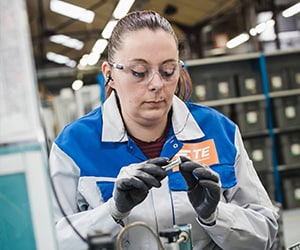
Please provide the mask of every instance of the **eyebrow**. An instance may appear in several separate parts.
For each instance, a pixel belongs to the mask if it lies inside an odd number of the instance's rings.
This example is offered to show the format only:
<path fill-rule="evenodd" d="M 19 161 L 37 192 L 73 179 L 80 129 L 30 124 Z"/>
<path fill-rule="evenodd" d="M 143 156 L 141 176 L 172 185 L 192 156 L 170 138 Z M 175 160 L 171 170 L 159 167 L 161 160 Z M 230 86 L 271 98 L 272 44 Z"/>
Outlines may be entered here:
<path fill-rule="evenodd" d="M 145 59 L 137 58 L 135 59 L 129 60 L 130 63 L 138 63 L 149 64 Z M 173 59 L 166 59 L 168 60 L 164 60 L 161 64 L 160 62 L 160 65 L 171 62 L 176 62 L 179 60 Z"/>

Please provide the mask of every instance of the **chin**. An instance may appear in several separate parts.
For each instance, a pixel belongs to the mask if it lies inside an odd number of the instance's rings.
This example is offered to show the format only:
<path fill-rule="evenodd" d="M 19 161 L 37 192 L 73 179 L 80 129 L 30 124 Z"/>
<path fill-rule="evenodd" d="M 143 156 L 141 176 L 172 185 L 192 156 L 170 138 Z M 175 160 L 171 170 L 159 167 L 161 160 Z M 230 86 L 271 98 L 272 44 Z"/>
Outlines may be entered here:
<path fill-rule="evenodd" d="M 150 110 L 152 111 L 147 111 L 142 114 L 142 115 L 144 118 L 145 119 L 153 121 L 157 120 L 161 120 L 160 119 L 167 116 L 168 114 L 168 112 L 160 110 Z"/>

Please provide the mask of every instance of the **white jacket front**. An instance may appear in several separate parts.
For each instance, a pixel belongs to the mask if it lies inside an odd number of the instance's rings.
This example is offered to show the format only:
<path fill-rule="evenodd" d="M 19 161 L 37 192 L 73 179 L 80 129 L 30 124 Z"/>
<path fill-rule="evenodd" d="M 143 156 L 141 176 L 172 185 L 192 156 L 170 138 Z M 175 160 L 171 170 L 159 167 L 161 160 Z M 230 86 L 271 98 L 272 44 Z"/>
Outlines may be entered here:
<path fill-rule="evenodd" d="M 230 250 L 255 249 L 269 249 L 277 232 L 277 215 L 270 200 L 257 175 L 251 161 L 244 148 L 238 127 L 231 121 L 217 111 L 208 107 L 183 102 L 174 96 L 172 111 L 172 126 L 160 156 L 171 158 L 177 155 L 185 155 L 194 160 L 208 165 L 219 174 L 222 186 L 222 196 L 217 209 L 217 217 L 216 224 L 212 226 L 203 225 L 197 220 L 197 216 L 187 197 L 186 184 L 178 169 L 169 172 L 168 177 L 163 180 L 161 188 L 152 188 L 147 198 L 139 205 L 134 208 L 124 222 L 128 224 L 135 221 L 141 221 L 145 222 L 158 233 L 160 230 L 183 224 L 192 224 L 192 233 L 193 249 L 226 249 Z M 107 201 L 111 198 L 115 179 L 121 167 L 147 160 L 147 158 L 127 134 L 116 102 L 116 98 L 113 93 L 105 102 L 102 108 L 98 108 L 87 115 L 73 122 L 65 127 L 52 146 L 50 157 L 50 171 L 59 202 L 71 223 L 84 238 L 95 229 L 110 233 L 115 236 L 120 232 L 121 227 L 111 217 L 107 208 Z M 57 235 L 60 249 L 88 249 L 87 245 L 74 231 L 60 211 L 58 204 L 54 201 Z M 131 228 L 122 240 L 124 249 L 137 250 L 137 249 L 150 250 L 159 249 L 152 235 L 146 230 L 142 228 Z"/>

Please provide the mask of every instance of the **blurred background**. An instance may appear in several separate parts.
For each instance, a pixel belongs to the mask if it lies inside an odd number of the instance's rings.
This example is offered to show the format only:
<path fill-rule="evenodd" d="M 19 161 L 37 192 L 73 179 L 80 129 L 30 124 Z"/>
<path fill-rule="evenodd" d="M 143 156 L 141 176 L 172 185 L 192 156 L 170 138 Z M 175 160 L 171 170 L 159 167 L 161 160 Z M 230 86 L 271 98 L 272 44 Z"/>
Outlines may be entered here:
<path fill-rule="evenodd" d="M 34 55 L 39 78 L 39 84 L 47 91 L 55 95 L 63 88 L 72 86 L 73 81 L 79 78 L 87 85 L 95 83 L 94 75 L 98 73 L 102 62 L 106 57 L 106 45 L 115 22 L 129 11 L 145 9 L 152 9 L 164 16 L 171 22 L 180 40 L 181 58 L 184 60 L 218 56 L 231 54 L 292 49 L 300 47 L 299 15 L 286 13 L 286 17 L 282 15 L 283 11 L 298 2 L 294 0 L 200 0 L 191 1 L 177 0 L 171 1 L 159 0 L 92 0 L 88 1 L 74 0 L 63 1 L 55 0 L 26 0 Z M 230 40 L 240 35 L 243 42 L 240 46 L 227 44 Z"/>
<path fill-rule="evenodd" d="M 280 233 L 273 249 L 285 249 L 300 240 L 298 226 L 300 222 L 300 2 L 295 0 L 156 0 L 27 0 L 1 0 L 0 31 L 0 50 L 2 56 L 0 60 L 0 177 L 0 193 L 6 193 L 12 181 L 5 175 L 11 171 L 2 167 L 6 164 L 8 166 L 12 164 L 7 154 L 23 152 L 15 143 L 26 140 L 38 131 L 38 113 L 31 107 L 40 106 L 43 131 L 46 136 L 47 149 L 64 126 L 102 104 L 105 99 L 104 81 L 100 66 L 107 56 L 107 43 L 115 23 L 130 11 L 148 9 L 155 10 L 170 21 L 179 39 L 180 57 L 185 63 L 193 81 L 193 93 L 191 101 L 212 107 L 223 113 L 239 125 L 248 153 L 264 185 L 280 214 Z M 26 182 L 36 184 L 40 190 L 39 178 L 48 178 L 31 176 Z M 36 82 L 37 103 L 34 102 L 34 91 L 31 87 L 32 82 Z M 31 69 L 24 58 L 32 59 L 33 74 L 29 74 Z M 24 196 L 16 190 L 15 196 L 18 203 Z M 8 211 L 6 203 L 0 203 L 0 211 Z M 12 234 L 7 233 L 3 237 L 9 241 Z M 8 220 L 9 216 L 2 213 L 2 219 Z M 27 147 L 25 151 L 32 151 L 33 146 Z M 27 137 L 21 136 L 25 130 Z M 7 197 L 12 197 L 12 193 L 7 193 Z M 23 79 L 26 84 L 21 86 Z M 23 161 L 18 158 L 18 164 Z"/>

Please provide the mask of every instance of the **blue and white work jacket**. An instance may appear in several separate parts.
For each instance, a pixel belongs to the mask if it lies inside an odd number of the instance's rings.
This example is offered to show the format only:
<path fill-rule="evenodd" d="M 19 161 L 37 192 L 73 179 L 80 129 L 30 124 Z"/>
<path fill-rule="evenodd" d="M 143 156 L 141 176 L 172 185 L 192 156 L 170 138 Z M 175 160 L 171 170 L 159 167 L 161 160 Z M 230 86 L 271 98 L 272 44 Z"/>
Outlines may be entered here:
<path fill-rule="evenodd" d="M 126 224 L 136 221 L 146 222 L 155 232 L 178 225 L 187 224 L 192 224 L 192 233 L 193 249 L 268 249 L 272 243 L 277 230 L 276 213 L 268 196 L 260 181 L 244 148 L 238 127 L 230 120 L 215 110 L 211 108 L 190 103 L 184 103 L 174 95 L 172 107 L 172 125 L 160 155 L 170 158 L 180 155 L 186 155 L 191 159 L 210 166 L 215 171 L 219 174 L 222 187 L 222 196 L 218 206 L 216 224 L 212 226 L 206 226 L 196 219 L 197 215 L 189 202 L 186 192 L 187 188 L 184 179 L 177 168 L 170 170 L 167 177 L 163 180 L 161 188 L 152 188 L 144 201 L 135 207 L 124 221 Z M 112 196 L 114 182 L 121 168 L 129 165 L 147 160 L 147 158 L 127 133 L 118 108 L 115 95 L 113 92 L 101 108 L 97 108 L 90 113 L 66 126 L 54 142 L 50 155 L 50 171 L 59 200 L 62 207 L 73 225 L 83 237 L 94 230 L 101 230 L 117 236 L 121 228 L 111 217 L 107 208 L 107 202 Z M 87 249 L 86 243 L 79 238 L 62 214 L 56 202 L 54 202 L 57 234 L 60 249 Z M 155 239 L 145 228 L 131 228 L 122 240 L 124 249 L 134 250 L 139 249 L 148 250 L 158 249 Z"/>

